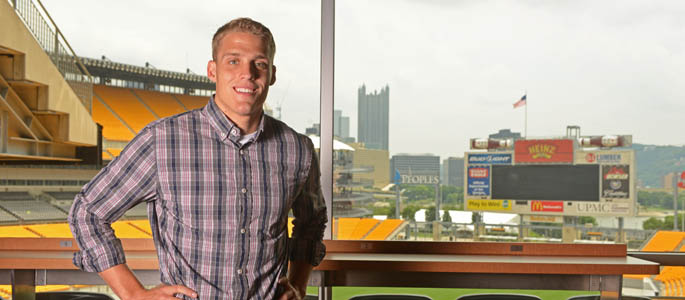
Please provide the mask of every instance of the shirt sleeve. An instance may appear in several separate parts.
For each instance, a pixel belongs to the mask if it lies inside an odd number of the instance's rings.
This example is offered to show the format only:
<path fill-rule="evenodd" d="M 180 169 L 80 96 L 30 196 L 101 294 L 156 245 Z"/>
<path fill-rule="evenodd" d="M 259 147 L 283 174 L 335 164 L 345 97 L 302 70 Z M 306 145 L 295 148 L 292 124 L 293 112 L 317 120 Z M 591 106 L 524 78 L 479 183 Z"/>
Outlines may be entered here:
<path fill-rule="evenodd" d="M 73 263 L 80 269 L 90 272 L 100 272 L 119 264 L 126 263 L 121 242 L 115 235 L 110 224 L 118 219 L 129 209 L 137 204 L 154 199 L 157 184 L 153 142 L 151 129 L 145 128 L 127 145 L 120 155 L 99 172 L 76 196 L 68 217 L 69 226 L 80 250 L 74 254 Z"/>
<path fill-rule="evenodd" d="M 293 215 L 294 215 L 291 245 L 290 260 L 295 261 L 305 261 L 314 266 L 319 265 L 325 255 L 326 249 L 323 243 L 323 237 L 327 221 L 327 214 L 325 201 L 321 190 L 319 164 L 316 153 L 310 139 L 306 138 L 312 156 L 307 179 L 301 192 L 298 196 L 293 205 Z"/>

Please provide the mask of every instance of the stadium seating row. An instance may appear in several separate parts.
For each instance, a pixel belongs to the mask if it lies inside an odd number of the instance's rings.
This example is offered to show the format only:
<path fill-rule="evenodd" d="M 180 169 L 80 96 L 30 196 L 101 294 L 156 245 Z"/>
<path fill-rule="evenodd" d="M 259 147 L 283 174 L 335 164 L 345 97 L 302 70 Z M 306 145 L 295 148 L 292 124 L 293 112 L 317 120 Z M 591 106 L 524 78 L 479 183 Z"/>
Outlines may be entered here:
<path fill-rule="evenodd" d="M 43 192 L 48 197 L 35 197 L 26 192 L 0 192 L 0 223 L 9 224 L 14 224 L 26 222 L 30 223 L 35 222 L 61 222 L 66 221 L 67 215 L 77 192 Z M 128 218 L 143 218 L 147 217 L 147 209 L 145 203 L 142 203 L 129 210 L 125 215 Z M 55 200 L 46 200 L 51 198 Z"/>
<path fill-rule="evenodd" d="M 663 231 L 657 231 L 652 238 L 642 247 L 641 251 L 650 252 L 685 252 L 685 232 Z M 662 290 L 660 295 L 664 296 L 677 297 L 685 296 L 685 267 L 677 266 L 664 266 L 661 271 L 654 279 L 662 283 Z M 638 278 L 647 277 L 646 275 L 625 275 L 629 278 Z"/>
<path fill-rule="evenodd" d="M 178 95 L 145 90 L 114 87 L 103 85 L 95 85 L 93 91 L 93 110 L 92 114 L 94 121 L 103 126 L 103 135 L 106 140 L 127 142 L 131 140 L 136 133 L 149 123 L 157 119 L 166 117 L 187 111 L 200 108 L 207 104 L 208 98 L 203 96 Z M 103 152 L 103 159 L 110 160 L 119 155 L 121 149 L 109 149 Z"/>
<path fill-rule="evenodd" d="M 340 218 L 333 221 L 343 226 L 338 227 L 338 239 L 349 239 L 382 240 L 390 238 L 392 233 L 399 229 L 404 221 L 391 219 L 381 221 L 373 219 L 349 218 Z M 53 223 L 51 224 L 18 225 L 0 226 L 0 237 L 46 238 L 71 238 L 72 235 L 67 223 Z M 122 220 L 113 223 L 112 226 L 115 231 L 115 235 L 120 238 L 152 238 L 152 230 L 149 224 L 148 220 Z M 289 218 L 288 225 L 288 233 L 292 234 L 292 218 Z"/>

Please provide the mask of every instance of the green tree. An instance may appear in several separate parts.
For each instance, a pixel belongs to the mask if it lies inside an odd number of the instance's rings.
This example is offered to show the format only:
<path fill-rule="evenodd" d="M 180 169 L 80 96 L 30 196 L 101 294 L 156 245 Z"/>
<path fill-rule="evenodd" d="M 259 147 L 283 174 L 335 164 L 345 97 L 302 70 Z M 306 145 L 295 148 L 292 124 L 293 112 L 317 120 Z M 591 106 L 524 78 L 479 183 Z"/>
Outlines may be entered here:
<path fill-rule="evenodd" d="M 407 185 L 403 187 L 405 190 L 403 195 L 406 196 L 409 201 L 415 201 L 427 199 L 435 199 L 435 190 L 434 186 L 418 185 Z"/>
<path fill-rule="evenodd" d="M 426 222 L 430 222 L 435 221 L 437 216 L 436 208 L 435 206 L 431 206 L 426 209 L 425 220 Z"/>
<path fill-rule="evenodd" d="M 674 215 L 669 215 L 664 218 L 664 220 L 661 220 L 654 217 L 650 217 L 650 218 L 643 222 L 643 229 L 648 230 L 673 230 L 674 228 L 673 224 L 674 224 Z M 682 219 L 685 215 L 681 213 L 678 216 L 678 222 L 677 227 L 680 228 L 681 226 Z"/>
<path fill-rule="evenodd" d="M 582 216 L 578 217 L 578 224 L 587 224 L 589 223 L 594 225 L 595 226 L 598 224 L 595 218 L 591 216 Z"/>
<path fill-rule="evenodd" d="M 648 230 L 662 230 L 664 226 L 664 221 L 661 220 L 654 217 L 650 217 L 650 218 L 644 221 L 643 224 L 643 229 Z"/>
<path fill-rule="evenodd" d="M 445 203 L 456 204 L 463 203 L 463 187 L 447 186 L 441 186 L 441 194 L 442 202 Z"/>
<path fill-rule="evenodd" d="M 446 222 L 451 223 L 452 221 L 452 219 L 447 209 L 445 209 L 443 213 L 442 220 L 442 222 Z"/>
<path fill-rule="evenodd" d="M 388 215 L 386 215 L 388 219 L 395 219 L 395 212 L 396 206 L 394 202 L 393 202 L 388 209 L 387 214 Z"/>
<path fill-rule="evenodd" d="M 410 220 L 415 221 L 415 213 L 421 208 L 415 205 L 408 205 L 404 207 L 401 212 L 401 215 L 404 220 Z"/>

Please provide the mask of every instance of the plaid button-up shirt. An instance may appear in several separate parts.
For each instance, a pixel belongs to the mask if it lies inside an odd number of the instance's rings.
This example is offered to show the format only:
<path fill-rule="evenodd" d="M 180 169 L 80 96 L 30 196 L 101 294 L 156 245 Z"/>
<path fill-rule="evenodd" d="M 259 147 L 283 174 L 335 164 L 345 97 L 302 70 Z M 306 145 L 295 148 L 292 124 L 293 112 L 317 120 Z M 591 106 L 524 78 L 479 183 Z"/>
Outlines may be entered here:
<path fill-rule="evenodd" d="M 219 109 L 212 98 L 204 108 L 152 122 L 131 141 L 117 158 L 108 165 L 77 195 L 69 215 L 71 229 L 81 250 L 74 255 L 74 264 L 85 271 L 101 271 L 125 262 L 123 250 L 110 225 L 136 204 L 146 202 L 152 232 L 158 254 L 162 283 L 184 285 L 197 291 L 200 299 L 271 299 L 275 297 L 278 277 L 286 275 L 288 259 L 304 261 L 317 266 L 326 252 L 322 239 L 327 220 L 325 203 L 320 190 L 318 161 L 311 140 L 278 121 L 264 114 L 255 138 L 241 146 L 239 142 L 241 131 Z M 288 239 L 287 226 L 288 214 L 291 209 L 295 218 L 292 238 Z"/>

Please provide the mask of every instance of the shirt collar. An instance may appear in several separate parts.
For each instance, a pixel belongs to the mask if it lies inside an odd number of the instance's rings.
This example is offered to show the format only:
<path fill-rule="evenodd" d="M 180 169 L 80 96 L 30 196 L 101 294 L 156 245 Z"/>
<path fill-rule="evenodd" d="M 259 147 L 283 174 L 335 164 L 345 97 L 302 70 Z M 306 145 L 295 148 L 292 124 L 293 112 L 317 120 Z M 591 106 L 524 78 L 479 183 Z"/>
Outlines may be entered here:
<path fill-rule="evenodd" d="M 209 119 L 210 123 L 215 129 L 222 140 L 229 139 L 235 143 L 237 143 L 242 134 L 240 128 L 233 123 L 221 110 L 215 102 L 215 95 L 212 95 L 207 105 L 203 109 L 204 113 Z M 266 118 L 263 113 L 262 113 L 256 134 L 253 140 L 257 140 L 264 128 L 264 123 Z"/>

